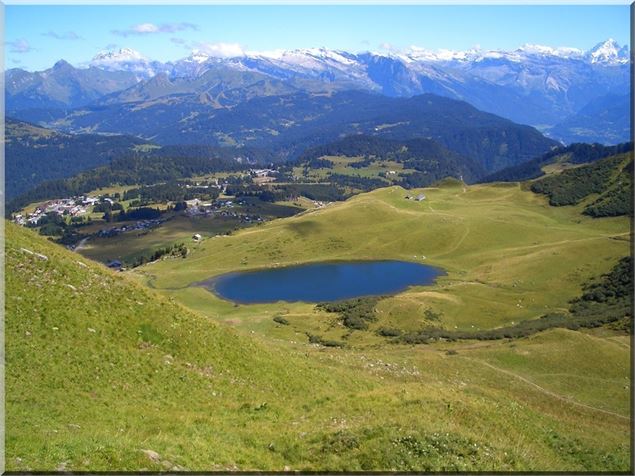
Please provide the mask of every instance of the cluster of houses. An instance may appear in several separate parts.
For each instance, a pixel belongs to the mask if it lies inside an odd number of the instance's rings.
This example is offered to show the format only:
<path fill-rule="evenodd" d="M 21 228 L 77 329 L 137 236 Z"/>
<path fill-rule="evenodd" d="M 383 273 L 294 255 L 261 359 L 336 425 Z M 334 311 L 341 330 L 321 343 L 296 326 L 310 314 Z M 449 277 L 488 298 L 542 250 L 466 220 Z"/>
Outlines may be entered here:
<path fill-rule="evenodd" d="M 38 207 L 31 213 L 25 216 L 21 214 L 15 215 L 13 221 L 20 225 L 37 225 L 40 219 L 48 213 L 54 213 L 60 215 L 68 215 L 72 217 L 78 216 L 87 213 L 89 207 L 97 203 L 100 199 L 93 197 L 81 196 L 76 197 L 53 200 L 45 203 Z"/>
<path fill-rule="evenodd" d="M 205 202 L 198 199 L 186 200 L 187 208 L 185 212 L 188 216 L 207 216 L 215 214 L 218 210 L 230 208 L 234 208 L 234 202 L 231 200 L 219 200 L 212 202 Z M 241 205 L 244 203 L 239 201 L 237 204 Z"/>
<path fill-rule="evenodd" d="M 219 189 L 221 193 L 225 193 L 227 188 L 228 182 L 221 182 L 217 179 L 213 179 L 214 183 L 210 184 L 201 184 L 200 182 L 196 182 L 193 184 L 186 184 L 185 187 L 187 189 L 204 189 L 215 188 Z"/>
<path fill-rule="evenodd" d="M 274 169 L 264 168 L 266 169 L 250 169 L 250 174 L 255 177 L 269 177 L 278 173 L 278 171 Z"/>

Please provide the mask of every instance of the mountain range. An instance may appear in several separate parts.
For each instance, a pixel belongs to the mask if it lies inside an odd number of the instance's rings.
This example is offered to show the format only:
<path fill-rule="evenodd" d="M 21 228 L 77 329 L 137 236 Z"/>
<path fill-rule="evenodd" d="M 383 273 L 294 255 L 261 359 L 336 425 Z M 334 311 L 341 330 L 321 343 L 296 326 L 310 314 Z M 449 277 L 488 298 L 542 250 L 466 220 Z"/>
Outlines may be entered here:
<path fill-rule="evenodd" d="M 11 115 L 43 124 L 65 117 L 69 109 L 88 106 L 107 106 L 115 104 L 136 104 L 141 108 L 149 101 L 168 103 L 177 97 L 188 96 L 188 100 L 204 105 L 204 111 L 194 110 L 200 115 L 216 109 L 229 109 L 253 98 L 304 93 L 331 93 L 335 91 L 360 90 L 392 97 L 408 97 L 428 93 L 465 101 L 484 111 L 493 113 L 520 123 L 533 125 L 555 139 L 567 142 L 582 140 L 612 143 L 627 141 L 630 122 L 624 100 L 630 93 L 630 51 L 609 38 L 587 51 L 571 48 L 557 48 L 535 45 L 525 45 L 513 51 L 486 51 L 475 49 L 464 51 L 432 51 L 414 47 L 403 53 L 355 53 L 317 48 L 244 54 L 220 59 L 195 50 L 190 56 L 174 62 L 154 61 L 129 48 L 97 54 L 91 61 L 75 67 L 62 60 L 47 70 L 35 73 L 13 68 L 6 73 L 6 108 Z M 597 103 L 609 109 L 611 113 L 595 115 L 584 111 L 598 107 Z"/>
<path fill-rule="evenodd" d="M 177 94 L 146 101 L 84 107 L 73 111 L 51 124 L 54 128 L 68 131 L 130 134 L 161 144 L 195 144 L 247 147 L 270 150 L 279 161 L 294 159 L 309 147 L 324 144 L 353 134 L 364 134 L 399 140 L 419 138 L 433 139 L 450 150 L 479 162 L 486 172 L 490 172 L 528 160 L 547 151 L 558 143 L 545 137 L 532 127 L 515 124 L 511 121 L 479 110 L 465 102 L 429 94 L 400 99 L 361 91 L 341 91 L 321 94 L 303 92 L 294 94 L 256 97 L 225 108 L 212 108 L 201 94 Z"/>

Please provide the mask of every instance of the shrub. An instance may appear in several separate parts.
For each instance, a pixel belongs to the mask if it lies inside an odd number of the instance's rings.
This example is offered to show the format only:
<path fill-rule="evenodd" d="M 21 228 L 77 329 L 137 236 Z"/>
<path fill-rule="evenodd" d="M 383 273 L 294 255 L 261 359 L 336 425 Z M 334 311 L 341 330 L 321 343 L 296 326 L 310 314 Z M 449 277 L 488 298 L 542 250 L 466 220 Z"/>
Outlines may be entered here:
<path fill-rule="evenodd" d="M 344 347 L 344 343 L 338 341 L 332 340 L 324 340 L 321 336 L 309 334 L 307 333 L 308 338 L 310 343 L 314 344 L 318 344 L 327 347 Z"/>
<path fill-rule="evenodd" d="M 344 326 L 350 329 L 357 330 L 366 330 L 369 322 L 376 320 L 375 309 L 376 305 L 383 297 L 365 297 L 354 299 L 321 303 L 315 306 L 327 312 L 340 314 Z"/>
<path fill-rule="evenodd" d="M 382 327 L 377 330 L 377 334 L 384 337 L 398 337 L 402 334 L 401 330 L 394 328 L 393 328 Z"/>
<path fill-rule="evenodd" d="M 278 315 L 273 317 L 273 321 L 282 325 L 289 325 L 289 321 L 285 318 L 281 316 Z"/>

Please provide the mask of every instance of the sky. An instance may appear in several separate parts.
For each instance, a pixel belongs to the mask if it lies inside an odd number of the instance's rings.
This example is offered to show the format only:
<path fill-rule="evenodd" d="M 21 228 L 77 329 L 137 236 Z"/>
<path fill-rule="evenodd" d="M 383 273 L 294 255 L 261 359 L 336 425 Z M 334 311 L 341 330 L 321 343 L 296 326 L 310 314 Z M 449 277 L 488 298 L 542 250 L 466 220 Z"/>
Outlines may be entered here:
<path fill-rule="evenodd" d="M 401 6 L 379 5 L 282 5 L 208 5 L 174 6 L 128 5 L 7 5 L 5 9 L 5 64 L 7 68 L 18 67 L 32 71 L 46 69 L 62 58 L 75 65 L 83 65 L 100 51 L 129 47 L 149 58 L 164 61 L 181 59 L 196 49 L 219 56 L 234 56 L 249 51 L 323 47 L 354 52 L 400 50 L 415 46 L 430 49 L 466 50 L 472 48 L 512 50 L 526 43 L 579 48 L 585 50 L 606 39 L 613 38 L 621 45 L 629 43 L 629 7 L 625 5 L 483 5 L 455 6 L 413 5 Z"/>

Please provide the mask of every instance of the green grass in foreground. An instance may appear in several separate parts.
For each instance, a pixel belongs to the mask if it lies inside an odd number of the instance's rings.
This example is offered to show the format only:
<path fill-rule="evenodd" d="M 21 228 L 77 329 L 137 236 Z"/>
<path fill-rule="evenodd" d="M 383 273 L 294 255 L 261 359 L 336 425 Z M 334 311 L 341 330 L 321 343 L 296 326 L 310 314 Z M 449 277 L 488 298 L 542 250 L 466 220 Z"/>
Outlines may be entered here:
<path fill-rule="evenodd" d="M 325 339 L 342 336 L 333 319 L 310 304 L 279 304 L 235 307 L 198 288 L 155 292 L 7 222 L 6 227 L 6 470 L 259 470 L 574 471 L 630 471 L 629 338 L 606 331 L 606 335 L 557 329 L 514 341 L 440 343 L 422 347 L 375 345 L 384 341 L 370 331 L 354 331 L 346 349 L 307 344 L 305 331 L 317 328 Z M 376 325 L 407 321 L 412 310 L 435 308 L 445 326 L 490 325 L 531 316 L 524 307 L 563 306 L 589 276 L 604 273 L 628 250 L 628 242 L 611 238 L 626 233 L 627 221 L 615 218 L 592 222 L 574 209 L 550 209 L 544 201 L 516 187 L 488 187 L 427 189 L 428 203 L 405 202 L 403 190 L 391 188 L 356 197 L 347 202 L 240 232 L 234 237 L 208 239 L 190 258 L 159 262 L 142 268 L 158 287 L 178 287 L 200 278 L 234 269 L 330 258 L 421 258 L 446 268 L 449 273 L 435 288 L 416 288 L 383 302 Z M 274 314 L 283 316 L 289 325 L 273 321 Z M 189 304 L 196 312 L 177 304 L 175 297 Z"/>

